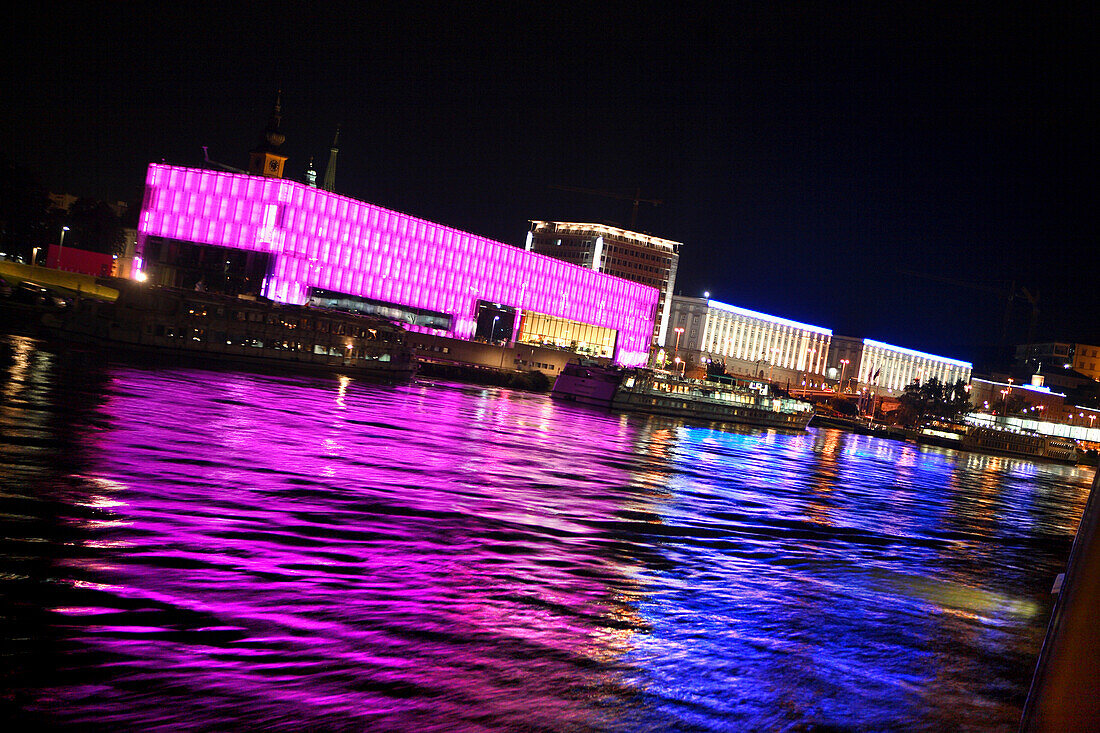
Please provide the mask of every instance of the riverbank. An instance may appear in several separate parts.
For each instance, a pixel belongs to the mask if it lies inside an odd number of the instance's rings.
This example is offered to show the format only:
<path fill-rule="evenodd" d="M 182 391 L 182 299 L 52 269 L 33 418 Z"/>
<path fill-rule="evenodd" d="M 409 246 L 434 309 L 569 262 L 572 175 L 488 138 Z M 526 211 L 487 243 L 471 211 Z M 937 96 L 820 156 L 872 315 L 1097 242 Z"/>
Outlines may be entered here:
<path fill-rule="evenodd" d="M 506 387 L 535 392 L 548 392 L 552 383 L 549 377 L 537 370 L 529 371 L 509 370 L 473 364 L 450 363 L 420 360 L 419 375 L 446 380 Z"/>
<path fill-rule="evenodd" d="M 0 276 L 14 286 L 24 282 L 34 283 L 45 287 L 79 295 L 83 297 L 94 297 L 102 300 L 113 301 L 118 297 L 119 291 L 101 283 L 102 279 L 85 274 L 23 264 L 0 259 Z"/>

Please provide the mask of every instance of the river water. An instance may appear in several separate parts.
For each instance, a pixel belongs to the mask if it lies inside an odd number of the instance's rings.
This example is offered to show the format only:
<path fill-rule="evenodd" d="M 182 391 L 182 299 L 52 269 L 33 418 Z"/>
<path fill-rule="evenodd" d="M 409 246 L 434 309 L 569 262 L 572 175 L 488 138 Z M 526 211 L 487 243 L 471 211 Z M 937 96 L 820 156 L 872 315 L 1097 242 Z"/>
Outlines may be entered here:
<path fill-rule="evenodd" d="M 279 376 L 107 364 L 15 336 L 0 343 L 0 649 L 0 715 L 29 726 L 80 729 L 605 731 L 722 730 L 1011 730 L 1016 728 L 1051 608 L 1050 585 L 1064 563 L 1093 477 L 1088 469 L 961 453 L 823 429 L 794 433 L 709 426 L 560 405 L 543 395 L 449 383 L 383 386 L 334 377 Z"/>

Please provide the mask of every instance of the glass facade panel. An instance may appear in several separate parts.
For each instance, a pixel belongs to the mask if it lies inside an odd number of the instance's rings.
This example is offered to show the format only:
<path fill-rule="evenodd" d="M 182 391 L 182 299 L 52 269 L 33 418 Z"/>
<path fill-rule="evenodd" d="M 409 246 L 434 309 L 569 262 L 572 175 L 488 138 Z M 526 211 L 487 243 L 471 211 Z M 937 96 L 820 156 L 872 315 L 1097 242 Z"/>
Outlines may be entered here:
<path fill-rule="evenodd" d="M 613 330 L 531 311 L 526 311 L 523 316 L 516 342 L 544 346 L 549 346 L 566 349 L 593 356 L 610 358 L 614 353 L 616 334 Z"/>

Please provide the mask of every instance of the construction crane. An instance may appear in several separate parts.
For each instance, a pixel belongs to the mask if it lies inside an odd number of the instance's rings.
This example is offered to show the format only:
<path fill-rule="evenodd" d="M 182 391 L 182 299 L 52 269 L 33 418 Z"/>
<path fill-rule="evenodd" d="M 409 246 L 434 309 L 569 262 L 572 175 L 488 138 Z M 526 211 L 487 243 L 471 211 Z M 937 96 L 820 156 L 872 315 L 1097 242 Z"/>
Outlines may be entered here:
<path fill-rule="evenodd" d="M 898 268 L 897 272 L 901 274 L 968 288 L 997 295 L 1006 300 L 1001 335 L 1001 350 L 1005 350 L 1007 346 L 1009 321 L 1011 317 L 1013 303 L 1017 300 L 1025 300 L 1031 308 L 1027 332 L 1027 348 L 1032 343 L 1039 313 L 1039 291 L 1033 293 L 1023 286 L 1017 287 L 1016 281 L 1000 281 L 998 286 L 977 281 L 965 280 Z"/>
<path fill-rule="evenodd" d="M 636 226 L 638 209 L 640 203 L 646 203 L 656 206 L 663 204 L 662 200 L 652 199 L 645 199 L 640 197 L 640 189 L 636 189 L 634 196 L 617 192 L 577 187 L 554 185 L 549 185 L 551 189 L 597 196 L 622 200 L 633 201 L 633 206 L 630 227 L 631 231 L 636 231 Z"/>

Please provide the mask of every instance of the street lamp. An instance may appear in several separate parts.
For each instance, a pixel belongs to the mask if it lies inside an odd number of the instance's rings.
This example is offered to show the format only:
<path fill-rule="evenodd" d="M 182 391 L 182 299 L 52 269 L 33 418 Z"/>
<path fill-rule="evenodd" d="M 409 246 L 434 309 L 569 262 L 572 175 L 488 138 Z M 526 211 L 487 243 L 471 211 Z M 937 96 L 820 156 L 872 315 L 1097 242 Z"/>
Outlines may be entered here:
<path fill-rule="evenodd" d="M 840 362 L 842 368 L 840 380 L 838 383 L 838 394 L 843 391 L 844 380 L 844 376 L 847 365 L 851 362 L 847 359 L 841 359 Z"/>
<path fill-rule="evenodd" d="M 500 317 L 499 315 L 495 315 L 493 319 L 491 330 L 490 343 L 495 343 L 495 328 Z"/>
<path fill-rule="evenodd" d="M 41 247 L 34 247 L 32 250 L 32 266 L 37 266 L 37 258 L 38 254 L 37 254 Z"/>
<path fill-rule="evenodd" d="M 63 249 L 63 245 L 65 234 L 71 229 L 67 226 L 62 226 L 61 231 L 59 246 L 59 250 L 57 262 L 57 269 L 62 269 L 61 264 Z"/>
<path fill-rule="evenodd" d="M 1000 391 L 1002 395 L 1003 400 L 1002 407 L 1002 415 L 1003 417 L 1007 416 L 1007 396 L 1010 390 L 1006 388 Z"/>
<path fill-rule="evenodd" d="M 804 370 L 803 397 L 806 397 L 806 388 L 808 387 L 809 377 L 809 371 L 812 365 L 812 361 L 816 350 L 812 348 L 809 351 L 809 356 Z"/>

